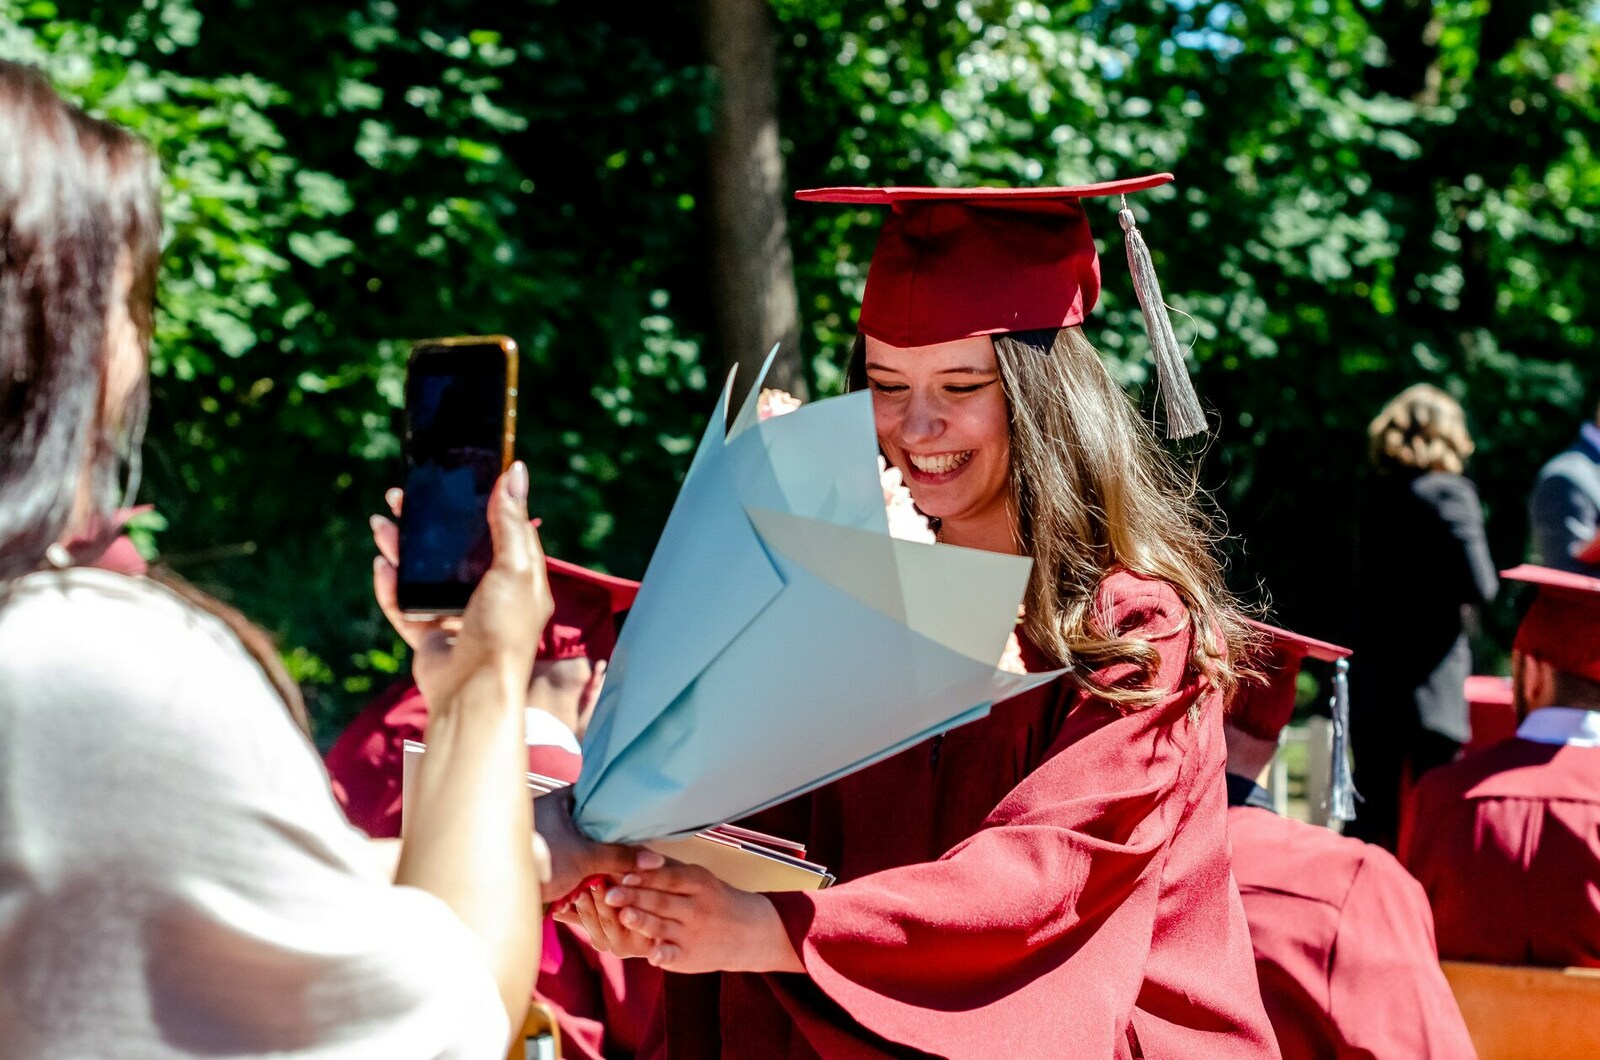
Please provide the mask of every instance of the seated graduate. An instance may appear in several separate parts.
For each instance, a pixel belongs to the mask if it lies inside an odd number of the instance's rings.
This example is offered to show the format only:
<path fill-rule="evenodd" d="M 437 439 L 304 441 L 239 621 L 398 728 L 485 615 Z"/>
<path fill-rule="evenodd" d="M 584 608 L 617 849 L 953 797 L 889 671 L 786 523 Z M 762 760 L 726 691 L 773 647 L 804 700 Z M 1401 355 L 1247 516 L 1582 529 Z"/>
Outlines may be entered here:
<path fill-rule="evenodd" d="M 1346 1057 L 1471 1058 L 1475 1051 L 1435 951 L 1432 918 L 1423 890 L 1386 850 L 1322 827 L 1277 815 L 1260 781 L 1270 767 L 1294 707 L 1297 676 L 1306 657 L 1332 662 L 1350 656 L 1350 650 L 1261 624 L 1266 640 L 1255 657 L 1260 679 L 1245 677 L 1228 708 L 1225 725 L 1232 865 L 1248 921 L 1263 998 L 1285 1060 Z"/>
<path fill-rule="evenodd" d="M 617 634 L 616 616 L 629 609 L 638 589 L 638 582 L 607 575 L 550 557 L 546 559 L 556 611 L 541 635 L 526 694 L 525 724 L 529 770 L 569 783 L 575 781 L 581 766 L 580 739 L 597 700 Z M 325 757 L 336 797 L 353 824 L 374 838 L 399 837 L 405 741 L 425 742 L 429 706 L 413 679 L 398 681 L 355 716 Z"/>
<path fill-rule="evenodd" d="M 1416 787 L 1401 838 L 1401 860 L 1423 885 L 1433 908 L 1440 956 L 1448 959 L 1547 966 L 1600 966 L 1600 579 L 1525 564 L 1501 574 L 1504 579 L 1536 585 L 1538 593 L 1517 631 L 1512 654 L 1513 695 L 1520 722 L 1515 736 L 1426 775 Z"/>
<path fill-rule="evenodd" d="M 631 607 L 639 583 L 547 557 L 554 611 L 540 638 L 527 689 L 524 717 L 529 770 L 571 784 L 582 767 L 579 739 L 596 702 L 617 635 L 617 616 Z M 660 972 L 647 964 L 596 951 L 581 931 L 547 918 L 534 997 L 553 1007 L 562 1038 L 561 1055 L 586 1060 L 634 1056 L 660 989 Z M 416 682 L 407 679 L 392 686 L 353 720 L 325 757 L 335 795 L 352 823 L 375 839 L 396 838 L 401 834 L 402 781 L 405 741 L 425 742 L 430 709 Z M 377 525 L 385 549 L 393 546 L 393 525 Z"/>
<path fill-rule="evenodd" d="M 1099 290 L 1098 260 L 1080 197 L 1164 184 L 1161 177 L 1090 189 L 846 190 L 812 197 L 891 204 L 867 281 L 852 385 L 870 388 L 880 446 L 945 544 L 1030 556 L 1035 560 L 1018 635 L 1027 669 L 1074 668 L 1060 680 L 996 705 L 985 719 L 951 730 L 761 816 L 753 826 L 801 840 L 841 881 L 825 891 L 754 894 L 734 890 L 698 868 L 673 865 L 579 893 L 569 912 L 613 951 L 647 956 L 668 974 L 656 1055 L 800 1058 L 933 1055 L 960 1057 L 1276 1056 L 1259 995 L 1243 912 L 1228 867 L 1221 704 L 1234 679 L 1228 650 L 1247 635 L 1223 581 L 1193 488 L 1104 365 L 1080 327 Z"/>

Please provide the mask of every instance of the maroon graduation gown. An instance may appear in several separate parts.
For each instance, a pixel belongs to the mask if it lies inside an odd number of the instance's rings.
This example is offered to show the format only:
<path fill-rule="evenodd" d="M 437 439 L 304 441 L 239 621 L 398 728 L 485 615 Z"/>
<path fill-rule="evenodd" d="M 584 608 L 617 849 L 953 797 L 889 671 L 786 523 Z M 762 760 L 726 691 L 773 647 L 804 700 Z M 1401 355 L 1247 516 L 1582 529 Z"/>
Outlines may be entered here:
<path fill-rule="evenodd" d="M 1104 582 L 1100 601 L 1109 626 L 1151 643 L 1161 654 L 1153 685 L 1168 693 L 1156 706 L 1125 714 L 1060 682 L 999 704 L 988 717 L 899 754 L 760 818 L 760 828 L 805 838 L 811 857 L 831 867 L 842 881 L 827 891 L 771 895 L 808 974 L 667 976 L 664 1054 L 675 1057 L 839 1058 L 931 1054 L 956 1057 L 1267 1057 L 1278 1055 L 1258 992 L 1242 907 L 1229 872 L 1220 703 L 1196 683 L 1186 664 L 1192 640 L 1187 613 L 1169 585 L 1118 572 Z M 1130 666 L 1101 674 L 1110 682 L 1133 680 Z M 1030 666 L 1042 662 L 1025 646 Z"/>
<path fill-rule="evenodd" d="M 562 1036 L 562 1056 L 584 1060 L 635 1056 L 659 996 L 661 972 L 641 960 L 625 962 L 610 954 L 596 951 L 582 931 L 547 918 L 544 927 L 544 943 L 534 996 L 554 1007 Z M 336 796 L 352 824 L 376 839 L 400 836 L 403 747 L 406 740 L 425 741 L 429 708 L 414 683 L 405 680 L 388 689 L 354 719 L 329 752 L 326 762 Z M 529 769 L 561 781 L 575 781 L 581 768 L 581 758 L 560 747 L 529 746 Z"/>
<path fill-rule="evenodd" d="M 1249 804 L 1228 810 L 1233 866 L 1250 930 L 1262 995 L 1285 1060 L 1380 1058 L 1472 1058 L 1476 1053 L 1435 951 L 1432 919 L 1423 889 L 1386 850 Z"/>
<path fill-rule="evenodd" d="M 1424 775 L 1414 791 L 1408 828 L 1401 838 L 1401 859 L 1423 885 L 1433 908 L 1440 956 L 1450 959 L 1549 966 L 1600 966 L 1600 748 L 1552 745 L 1514 738 Z"/>
<path fill-rule="evenodd" d="M 351 721 L 324 758 L 335 796 L 351 823 L 373 838 L 398 838 L 401 833 L 401 814 L 404 747 L 406 740 L 424 742 L 428 719 L 428 707 L 415 683 L 406 679 L 388 688 Z M 527 750 L 530 771 L 568 782 L 576 781 L 582 758 L 561 747 L 530 745 Z"/>

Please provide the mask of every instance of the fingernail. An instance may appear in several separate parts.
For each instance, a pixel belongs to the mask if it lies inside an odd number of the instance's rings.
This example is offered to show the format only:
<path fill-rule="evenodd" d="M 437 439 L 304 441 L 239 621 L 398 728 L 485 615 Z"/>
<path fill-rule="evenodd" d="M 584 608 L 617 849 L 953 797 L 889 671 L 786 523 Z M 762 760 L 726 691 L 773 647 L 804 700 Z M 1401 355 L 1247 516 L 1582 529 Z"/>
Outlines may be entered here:
<path fill-rule="evenodd" d="M 622 911 L 619 915 L 620 921 L 626 926 L 632 927 L 636 925 L 639 919 L 639 915 L 636 911 L 630 908 Z"/>
<path fill-rule="evenodd" d="M 621 882 L 627 886 L 637 886 L 642 882 L 641 877 L 636 874 L 630 873 L 623 876 Z"/>
<path fill-rule="evenodd" d="M 508 472 L 506 479 L 506 488 L 512 499 L 519 502 L 525 502 L 528 496 L 529 486 L 528 471 L 525 463 L 519 460 L 514 462 Z"/>
<path fill-rule="evenodd" d="M 625 902 L 625 896 L 623 891 L 619 888 L 612 888 L 605 893 L 604 899 L 607 905 L 614 907 L 622 906 Z"/>
<path fill-rule="evenodd" d="M 384 558 L 380 555 L 373 557 L 373 567 L 375 572 L 381 571 L 383 569 L 385 562 Z"/>
<path fill-rule="evenodd" d="M 372 531 L 376 533 L 383 524 L 382 518 L 376 514 L 372 514 L 369 519 L 369 526 Z"/>
<path fill-rule="evenodd" d="M 666 860 L 664 856 L 654 851 L 648 850 L 641 850 L 636 857 L 636 868 L 647 871 L 658 869 L 664 866 Z"/>

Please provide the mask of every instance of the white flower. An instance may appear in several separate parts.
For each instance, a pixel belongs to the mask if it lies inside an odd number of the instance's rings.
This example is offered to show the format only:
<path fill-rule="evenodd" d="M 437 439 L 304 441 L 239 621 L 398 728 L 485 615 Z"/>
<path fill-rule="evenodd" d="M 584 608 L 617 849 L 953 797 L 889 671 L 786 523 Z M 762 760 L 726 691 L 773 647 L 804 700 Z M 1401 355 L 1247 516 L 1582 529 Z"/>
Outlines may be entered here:
<path fill-rule="evenodd" d="M 1027 673 L 1023 660 L 1019 640 L 1016 633 L 1012 632 L 1009 636 L 1005 650 L 997 666 L 999 670 L 1019 674 Z"/>
<path fill-rule="evenodd" d="M 803 402 L 786 392 L 771 388 L 763 388 L 758 397 L 758 419 L 763 421 L 773 417 L 795 411 Z"/>
<path fill-rule="evenodd" d="M 891 466 L 880 454 L 878 461 L 890 535 L 897 539 L 931 544 L 936 542 L 936 537 L 927 520 L 916 508 L 909 489 L 904 485 L 900 469 Z"/>

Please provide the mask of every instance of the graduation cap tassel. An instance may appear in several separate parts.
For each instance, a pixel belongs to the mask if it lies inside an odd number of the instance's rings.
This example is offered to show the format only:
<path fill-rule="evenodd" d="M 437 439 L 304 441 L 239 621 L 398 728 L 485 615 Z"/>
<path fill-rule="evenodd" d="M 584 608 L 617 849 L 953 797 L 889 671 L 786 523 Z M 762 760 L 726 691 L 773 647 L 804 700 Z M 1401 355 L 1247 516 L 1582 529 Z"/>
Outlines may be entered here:
<path fill-rule="evenodd" d="M 1155 363 L 1159 390 L 1162 396 L 1169 440 L 1185 438 L 1205 432 L 1207 424 L 1169 318 L 1149 250 L 1137 226 L 1134 216 L 1124 197 L 1117 217 L 1126 235 L 1126 249 L 1136 294 L 1143 313 Z"/>
<path fill-rule="evenodd" d="M 1341 659 L 1336 662 L 1333 683 L 1333 695 L 1331 703 L 1333 718 L 1332 777 L 1328 799 L 1328 815 L 1330 820 L 1349 821 L 1355 819 L 1355 800 L 1359 797 L 1354 786 L 1349 755 L 1349 725 L 1348 660 Z"/>

